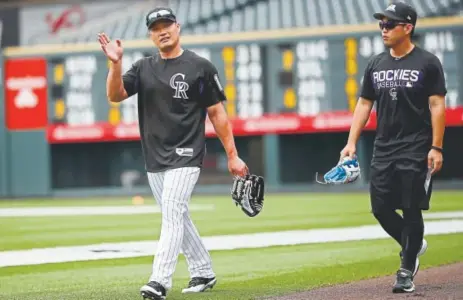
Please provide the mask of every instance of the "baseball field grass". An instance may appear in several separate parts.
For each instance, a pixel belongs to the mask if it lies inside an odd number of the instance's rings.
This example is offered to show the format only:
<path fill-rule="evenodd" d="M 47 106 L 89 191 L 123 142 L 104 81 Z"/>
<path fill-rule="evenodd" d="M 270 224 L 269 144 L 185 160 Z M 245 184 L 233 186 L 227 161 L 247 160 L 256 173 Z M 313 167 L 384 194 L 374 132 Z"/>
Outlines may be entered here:
<path fill-rule="evenodd" d="M 389 239 L 307 244 L 250 249 L 212 251 L 213 264 L 218 277 L 218 285 L 211 291 L 195 295 L 184 295 L 180 292 L 189 280 L 185 261 L 181 255 L 174 278 L 174 289 L 168 293 L 168 299 L 253 299 L 379 276 L 393 274 L 399 266 L 399 246 Z M 192 204 L 209 209 L 191 211 L 191 215 L 202 236 L 271 232 L 305 229 L 330 228 L 376 224 L 370 212 L 368 194 L 360 193 L 346 194 L 280 194 L 268 195 L 261 215 L 255 218 L 248 218 L 233 205 L 229 197 L 209 196 L 194 196 Z M 143 257 L 70 262 L 24 266 L 0 267 L 0 299 L 37 300 L 41 299 L 54 300 L 141 299 L 137 290 L 147 281 L 151 270 L 152 256 Z M 160 231 L 160 213 L 151 214 L 90 216 L 86 215 L 62 216 L 22 216 L 0 217 L 0 261 L 2 251 L 95 244 L 110 242 L 125 242 L 157 239 Z M 463 233 L 450 233 L 426 236 L 430 250 L 421 258 L 422 268 L 463 261 Z M 111 199 L 45 199 L 0 201 L 0 210 L 11 208 L 24 209 L 37 208 L 90 206 L 95 207 L 133 206 L 131 198 Z M 442 192 L 434 191 L 431 212 L 463 212 L 463 192 L 454 191 Z M 155 204 L 153 199 L 147 198 L 144 205 L 151 207 Z"/>

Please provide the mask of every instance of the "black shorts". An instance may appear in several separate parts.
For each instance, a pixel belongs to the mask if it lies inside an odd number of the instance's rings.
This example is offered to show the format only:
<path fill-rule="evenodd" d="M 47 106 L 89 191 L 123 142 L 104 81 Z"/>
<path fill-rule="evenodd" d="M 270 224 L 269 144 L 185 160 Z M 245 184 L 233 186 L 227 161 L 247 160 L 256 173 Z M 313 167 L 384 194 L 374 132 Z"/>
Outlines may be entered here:
<path fill-rule="evenodd" d="M 429 177 L 426 159 L 421 162 L 401 159 L 403 160 L 385 161 L 372 161 L 371 165 L 370 180 L 370 197 L 372 212 L 376 213 L 384 209 L 399 209 L 418 208 L 422 210 L 429 210 L 431 194 L 432 194 L 432 179 Z"/>

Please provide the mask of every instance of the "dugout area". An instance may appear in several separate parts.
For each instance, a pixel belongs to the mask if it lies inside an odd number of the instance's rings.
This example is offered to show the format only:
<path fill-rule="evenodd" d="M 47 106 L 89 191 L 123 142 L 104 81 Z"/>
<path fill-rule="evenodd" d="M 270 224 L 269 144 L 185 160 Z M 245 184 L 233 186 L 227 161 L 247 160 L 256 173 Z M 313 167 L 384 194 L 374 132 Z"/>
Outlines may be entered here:
<path fill-rule="evenodd" d="M 316 171 L 317 172 L 327 170 L 334 166 L 341 150 L 345 146 L 348 136 L 348 132 L 342 132 L 338 133 L 327 133 L 295 135 L 284 135 L 280 136 L 280 151 L 281 181 L 285 184 L 311 182 Z M 436 175 L 435 180 L 440 182 L 445 181 L 453 181 L 457 185 L 463 186 L 463 164 L 461 158 L 463 151 L 463 128 L 459 127 L 447 127 L 444 136 L 444 164 L 441 172 Z M 375 135 L 375 131 L 364 131 L 358 144 L 357 149 L 362 169 L 362 178 L 367 182 L 369 178 L 369 164 L 371 160 Z"/>
<path fill-rule="evenodd" d="M 235 138 L 237 147 L 240 155 L 247 163 L 252 173 L 263 175 L 270 186 L 274 188 L 307 185 L 307 190 L 311 190 L 316 172 L 326 172 L 335 165 L 339 157 L 339 153 L 344 146 L 348 136 L 347 132 L 327 133 L 250 136 L 239 136 Z M 54 144 L 50 145 L 51 182 L 52 190 L 58 191 L 77 190 L 107 189 L 112 190 L 139 189 L 146 190 L 148 186 L 144 172 L 144 164 L 139 141 L 129 142 L 82 143 L 72 144 Z M 231 181 L 227 168 L 227 159 L 221 143 L 217 138 L 207 138 L 207 152 L 201 177 L 199 181 L 200 185 L 212 190 L 217 186 L 228 186 Z M 463 148 L 463 127 L 448 127 L 445 134 L 444 145 L 444 165 L 442 171 L 436 177 L 436 181 L 443 182 L 450 180 L 456 184 L 462 184 L 463 174 L 461 159 Z M 374 139 L 374 131 L 364 131 L 357 147 L 358 154 L 362 168 L 362 184 L 367 183 L 369 178 L 369 170 L 368 166 L 371 159 Z"/>

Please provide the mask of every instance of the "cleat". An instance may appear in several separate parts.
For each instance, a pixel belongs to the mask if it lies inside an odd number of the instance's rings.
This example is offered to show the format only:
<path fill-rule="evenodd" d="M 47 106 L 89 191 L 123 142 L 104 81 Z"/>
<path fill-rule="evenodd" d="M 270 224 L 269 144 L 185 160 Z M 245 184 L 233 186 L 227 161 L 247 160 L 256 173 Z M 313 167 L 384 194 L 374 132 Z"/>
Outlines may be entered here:
<path fill-rule="evenodd" d="M 415 291 L 415 286 L 413 282 L 413 276 L 412 272 L 402 268 L 397 271 L 397 275 L 396 280 L 393 286 L 392 292 L 395 293 L 411 293 Z"/>
<path fill-rule="evenodd" d="M 155 300 L 162 300 L 166 299 L 166 291 L 164 287 L 160 284 L 159 283 L 154 281 L 151 281 L 145 285 L 140 289 L 140 293 L 144 300 L 146 299 Z"/>
<path fill-rule="evenodd" d="M 217 283 L 217 279 L 215 277 L 213 278 L 195 277 L 190 280 L 190 281 L 187 288 L 183 289 L 181 293 L 198 293 L 206 291 L 208 289 L 212 289 L 215 285 Z"/>

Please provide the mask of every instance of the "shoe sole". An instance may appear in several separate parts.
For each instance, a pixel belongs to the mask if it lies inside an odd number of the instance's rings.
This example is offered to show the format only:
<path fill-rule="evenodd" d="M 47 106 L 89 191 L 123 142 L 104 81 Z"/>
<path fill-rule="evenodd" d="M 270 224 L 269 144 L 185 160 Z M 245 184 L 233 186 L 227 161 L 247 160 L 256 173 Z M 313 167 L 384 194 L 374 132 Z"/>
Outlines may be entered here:
<path fill-rule="evenodd" d="M 158 300 L 164 300 L 167 298 L 164 296 L 159 296 L 151 294 L 145 292 L 141 292 L 141 297 L 142 295 L 143 299 Z"/>
<path fill-rule="evenodd" d="M 152 288 L 147 289 L 149 288 L 142 287 L 140 291 L 140 293 L 143 298 L 143 299 L 158 300 L 164 300 L 167 298 L 164 296 L 160 296 L 153 293 L 153 291 L 151 291 Z"/>
<path fill-rule="evenodd" d="M 392 292 L 395 293 L 411 293 L 415 291 L 415 286 L 416 285 L 412 284 L 412 287 L 407 289 L 408 288 L 398 287 L 394 287 Z"/>
<path fill-rule="evenodd" d="M 182 290 L 182 293 L 198 293 L 206 291 L 208 289 L 213 289 L 213 288 L 216 284 L 217 283 L 217 279 L 215 279 L 204 285 L 204 287 L 198 291 L 189 291 L 186 289 Z"/>

